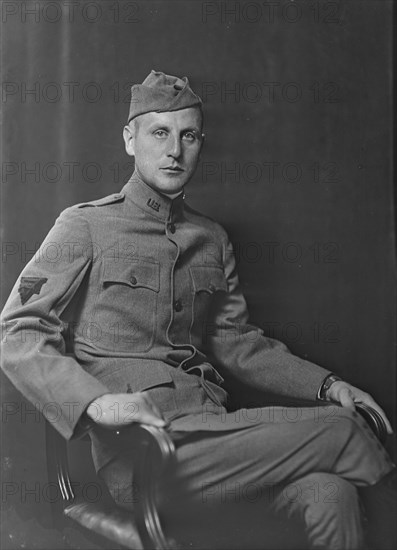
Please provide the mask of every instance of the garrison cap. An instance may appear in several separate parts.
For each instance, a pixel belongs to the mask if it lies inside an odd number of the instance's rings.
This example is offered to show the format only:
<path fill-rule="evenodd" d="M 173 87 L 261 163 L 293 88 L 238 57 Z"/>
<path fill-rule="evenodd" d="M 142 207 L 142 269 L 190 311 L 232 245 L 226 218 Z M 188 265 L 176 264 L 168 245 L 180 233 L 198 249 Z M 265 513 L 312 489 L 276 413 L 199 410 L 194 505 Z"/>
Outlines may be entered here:
<path fill-rule="evenodd" d="M 187 77 L 180 78 L 152 70 L 142 84 L 133 85 L 131 88 L 131 101 L 128 119 L 128 123 L 134 118 L 140 115 L 150 112 L 160 112 L 175 111 L 195 106 L 202 106 L 202 100 L 193 91 L 190 87 Z"/>

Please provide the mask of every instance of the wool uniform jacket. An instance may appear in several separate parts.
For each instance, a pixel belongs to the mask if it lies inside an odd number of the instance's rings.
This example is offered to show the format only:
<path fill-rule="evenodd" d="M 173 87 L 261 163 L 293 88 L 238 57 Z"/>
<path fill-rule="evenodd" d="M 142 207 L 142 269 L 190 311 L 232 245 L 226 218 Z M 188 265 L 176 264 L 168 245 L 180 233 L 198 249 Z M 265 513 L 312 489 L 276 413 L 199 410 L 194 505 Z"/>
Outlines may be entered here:
<path fill-rule="evenodd" d="M 261 330 L 249 324 L 246 302 L 240 290 L 233 251 L 225 231 L 217 223 L 188 207 L 182 194 L 173 200 L 156 192 L 134 175 L 120 192 L 98 200 L 73 206 L 63 211 L 37 253 L 27 265 L 15 285 L 3 311 L 3 369 L 20 392 L 40 410 L 66 439 L 79 434 L 79 421 L 89 403 L 105 393 L 148 391 L 175 431 L 219 430 L 244 428 L 244 422 L 232 423 L 217 413 L 224 411 L 228 396 L 222 385 L 224 379 L 232 378 L 260 391 L 315 401 L 319 387 L 329 371 L 293 355 L 282 343 L 264 336 Z M 111 459 L 117 445 L 100 428 L 92 430 L 95 463 L 98 468 Z"/>

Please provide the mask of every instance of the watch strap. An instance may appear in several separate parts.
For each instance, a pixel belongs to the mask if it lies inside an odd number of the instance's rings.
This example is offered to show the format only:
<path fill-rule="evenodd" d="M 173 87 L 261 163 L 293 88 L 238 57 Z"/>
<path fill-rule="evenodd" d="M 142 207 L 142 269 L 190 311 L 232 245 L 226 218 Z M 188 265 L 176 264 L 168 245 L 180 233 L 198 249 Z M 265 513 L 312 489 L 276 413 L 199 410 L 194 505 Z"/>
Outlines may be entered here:
<path fill-rule="evenodd" d="M 327 400 L 327 395 L 328 391 L 334 382 L 339 381 L 341 381 L 341 378 L 336 375 L 332 373 L 330 373 L 323 381 L 320 387 L 317 395 L 317 399 L 323 401 Z"/>

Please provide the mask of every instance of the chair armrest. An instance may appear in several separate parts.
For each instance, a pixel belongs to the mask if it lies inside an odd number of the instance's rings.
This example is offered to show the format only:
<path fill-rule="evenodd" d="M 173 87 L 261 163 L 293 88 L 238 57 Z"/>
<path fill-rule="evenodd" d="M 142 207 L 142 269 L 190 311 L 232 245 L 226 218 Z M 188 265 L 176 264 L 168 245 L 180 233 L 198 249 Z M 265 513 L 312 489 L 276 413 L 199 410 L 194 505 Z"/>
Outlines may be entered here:
<path fill-rule="evenodd" d="M 385 423 L 383 419 L 379 413 L 373 408 L 369 406 L 364 403 L 356 403 L 355 405 L 357 411 L 366 421 L 377 437 L 383 445 L 386 443 L 387 437 L 387 428 Z"/>
<path fill-rule="evenodd" d="M 157 483 L 166 472 L 175 465 L 175 446 L 170 436 L 164 429 L 144 424 L 137 424 L 134 436 L 135 444 L 140 447 L 136 469 L 137 473 L 136 480 L 139 495 L 141 495 L 141 501 L 136 511 L 138 528 L 145 548 L 166 549 L 173 547 L 163 533 L 157 509 L 156 496 Z"/>
<path fill-rule="evenodd" d="M 114 509 L 110 511 L 95 504 L 82 502 L 76 498 L 73 488 L 73 483 L 70 476 L 67 449 L 67 443 L 57 431 L 47 421 L 46 426 L 46 444 L 48 477 L 50 481 L 57 483 L 62 497 L 62 501 L 58 501 L 53 509 L 53 515 L 55 522 L 64 514 L 80 524 L 124 546 L 128 540 L 134 543 L 128 547 L 166 550 L 173 547 L 171 542 L 167 540 L 163 532 L 157 509 L 156 494 L 158 483 L 166 471 L 175 464 L 175 446 L 169 434 L 163 429 L 143 424 L 135 424 L 128 427 L 133 443 L 139 450 L 134 467 L 136 474 L 136 483 L 140 497 L 133 514 L 114 505 Z"/>

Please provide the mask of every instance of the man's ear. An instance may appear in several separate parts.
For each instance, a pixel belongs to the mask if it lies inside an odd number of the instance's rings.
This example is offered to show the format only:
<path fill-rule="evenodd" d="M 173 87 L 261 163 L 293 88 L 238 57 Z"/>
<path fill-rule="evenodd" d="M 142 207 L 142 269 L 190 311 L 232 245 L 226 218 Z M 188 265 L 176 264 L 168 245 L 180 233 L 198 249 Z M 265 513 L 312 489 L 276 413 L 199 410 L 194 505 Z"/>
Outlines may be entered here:
<path fill-rule="evenodd" d="M 123 130 L 123 137 L 125 144 L 125 148 L 128 155 L 133 156 L 135 155 L 135 128 L 134 124 L 130 125 L 126 125 Z"/>

